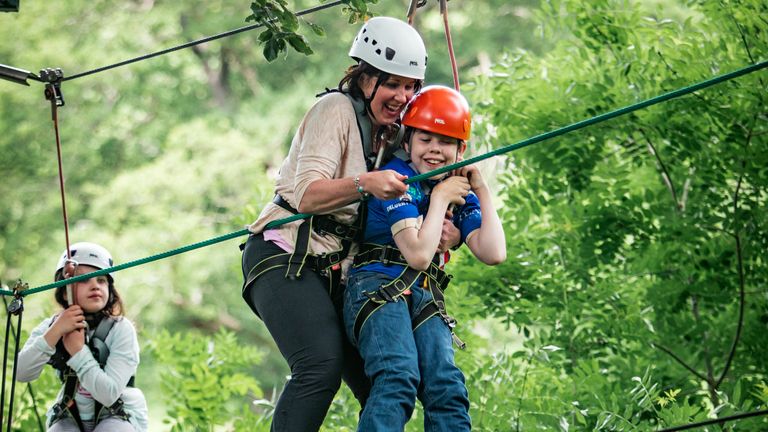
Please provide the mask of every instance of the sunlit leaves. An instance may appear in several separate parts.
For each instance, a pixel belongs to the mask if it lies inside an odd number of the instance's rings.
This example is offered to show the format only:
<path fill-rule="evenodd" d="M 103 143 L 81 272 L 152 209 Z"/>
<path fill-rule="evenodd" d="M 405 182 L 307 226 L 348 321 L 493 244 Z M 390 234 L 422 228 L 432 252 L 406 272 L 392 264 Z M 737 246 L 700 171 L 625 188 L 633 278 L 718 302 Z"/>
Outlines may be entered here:
<path fill-rule="evenodd" d="M 286 0 L 256 0 L 251 3 L 251 14 L 245 20 L 249 22 L 253 21 L 262 25 L 267 28 L 259 35 L 259 41 L 263 46 L 263 54 L 266 60 L 272 62 L 281 54 L 286 54 L 289 46 L 301 54 L 308 55 L 314 54 L 308 41 L 304 36 L 298 33 L 300 26 L 300 21 L 305 23 L 315 35 L 322 36 L 326 33 L 320 25 L 306 21 L 298 16 L 296 12 L 290 9 Z M 349 22 L 354 23 L 368 16 L 368 3 L 374 4 L 378 0 L 346 0 L 344 10 L 349 16 Z"/>

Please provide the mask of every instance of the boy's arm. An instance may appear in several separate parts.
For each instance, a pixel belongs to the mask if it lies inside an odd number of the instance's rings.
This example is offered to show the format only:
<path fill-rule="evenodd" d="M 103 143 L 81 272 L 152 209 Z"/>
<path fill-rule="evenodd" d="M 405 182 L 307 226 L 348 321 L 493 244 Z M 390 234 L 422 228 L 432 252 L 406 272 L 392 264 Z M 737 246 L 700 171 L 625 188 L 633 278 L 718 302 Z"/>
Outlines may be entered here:
<path fill-rule="evenodd" d="M 505 234 L 492 200 L 490 191 L 477 168 L 473 166 L 464 167 L 462 174 L 469 178 L 472 188 L 480 203 L 481 219 L 481 226 L 469 234 L 466 239 L 466 243 L 474 255 L 482 262 L 488 265 L 498 265 L 506 259 L 506 245 Z"/>
<path fill-rule="evenodd" d="M 402 220 L 403 224 L 398 224 L 392 227 L 394 241 L 410 266 L 417 270 L 427 270 L 436 252 L 440 241 L 444 216 L 449 204 L 463 205 L 464 201 L 463 197 L 468 193 L 468 183 L 464 177 L 452 177 L 440 183 L 433 191 L 428 211 L 420 227 L 411 219 Z"/>

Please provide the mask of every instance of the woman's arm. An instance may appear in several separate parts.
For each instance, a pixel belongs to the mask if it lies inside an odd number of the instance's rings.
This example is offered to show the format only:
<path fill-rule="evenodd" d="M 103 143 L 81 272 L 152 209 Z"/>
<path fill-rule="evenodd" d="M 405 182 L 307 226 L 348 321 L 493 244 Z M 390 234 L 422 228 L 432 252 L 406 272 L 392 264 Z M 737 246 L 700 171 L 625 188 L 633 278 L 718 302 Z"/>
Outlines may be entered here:
<path fill-rule="evenodd" d="M 114 324 L 105 342 L 109 349 L 109 355 L 103 370 L 99 367 L 98 362 L 93 356 L 89 349 L 82 349 L 66 363 L 76 372 L 81 384 L 92 396 L 96 400 L 105 406 L 111 406 L 123 393 L 131 376 L 135 375 L 139 362 L 139 348 L 135 329 L 132 323 L 126 318 L 122 318 Z"/>
<path fill-rule="evenodd" d="M 361 195 L 357 189 L 353 177 L 348 178 L 314 180 L 306 189 L 298 206 L 297 210 L 302 213 L 320 214 L 329 212 L 361 199 Z M 389 200 L 399 197 L 407 191 L 407 185 L 403 182 L 408 177 L 391 170 L 360 173 L 358 184 L 362 187 L 364 192 L 383 200 Z"/>

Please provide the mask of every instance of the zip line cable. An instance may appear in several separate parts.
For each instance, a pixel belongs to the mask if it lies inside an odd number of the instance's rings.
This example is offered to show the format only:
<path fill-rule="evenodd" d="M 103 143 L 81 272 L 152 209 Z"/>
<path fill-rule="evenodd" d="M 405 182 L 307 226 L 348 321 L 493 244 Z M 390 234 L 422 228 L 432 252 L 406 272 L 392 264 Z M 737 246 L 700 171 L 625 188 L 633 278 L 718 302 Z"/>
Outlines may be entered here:
<path fill-rule="evenodd" d="M 130 64 L 148 59 L 197 45 L 230 36 L 262 27 L 266 24 L 262 23 L 257 23 L 207 37 L 155 52 L 94 69 L 62 78 L 61 82 L 72 80 Z M 337 0 L 326 4 L 317 6 L 300 11 L 295 14 L 297 17 L 310 14 L 322 10 L 337 6 L 345 2 L 341 0 Z"/>
<path fill-rule="evenodd" d="M 516 150 L 589 126 L 609 120 L 644 108 L 706 88 L 768 67 L 768 61 L 764 61 L 685 87 L 606 113 L 545 133 L 538 135 L 505 147 L 425 173 L 408 178 L 404 183 L 409 184 L 427 179 L 433 176 L 440 174 L 496 156 Z M 23 296 L 55 288 L 69 283 L 73 283 L 151 262 L 242 236 L 250 233 L 246 228 L 237 231 L 185 246 L 165 252 L 86 274 L 25 290 L 19 293 Z M 273 221 L 267 224 L 265 229 L 271 229 L 295 221 L 308 218 L 311 214 L 299 213 L 286 218 Z M 14 291 L 0 290 L 0 295 L 13 295 Z"/>

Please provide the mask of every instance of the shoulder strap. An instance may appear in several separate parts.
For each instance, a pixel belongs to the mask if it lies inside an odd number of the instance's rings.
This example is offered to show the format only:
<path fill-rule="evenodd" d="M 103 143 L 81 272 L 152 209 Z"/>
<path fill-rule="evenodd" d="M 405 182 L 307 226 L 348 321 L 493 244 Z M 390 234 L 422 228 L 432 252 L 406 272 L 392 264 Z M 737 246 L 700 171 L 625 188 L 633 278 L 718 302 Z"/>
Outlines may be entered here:
<path fill-rule="evenodd" d="M 350 101 L 353 107 L 356 117 L 356 121 L 363 145 L 363 151 L 368 171 L 371 171 L 375 162 L 376 156 L 373 151 L 372 132 L 372 124 L 366 110 L 365 101 L 354 98 L 350 93 L 343 93 Z"/>
<path fill-rule="evenodd" d="M 99 322 L 90 340 L 89 345 L 94 357 L 98 362 L 100 367 L 103 369 L 109 355 L 109 349 L 105 341 L 108 334 L 116 322 L 116 319 L 112 317 L 104 317 Z"/>

